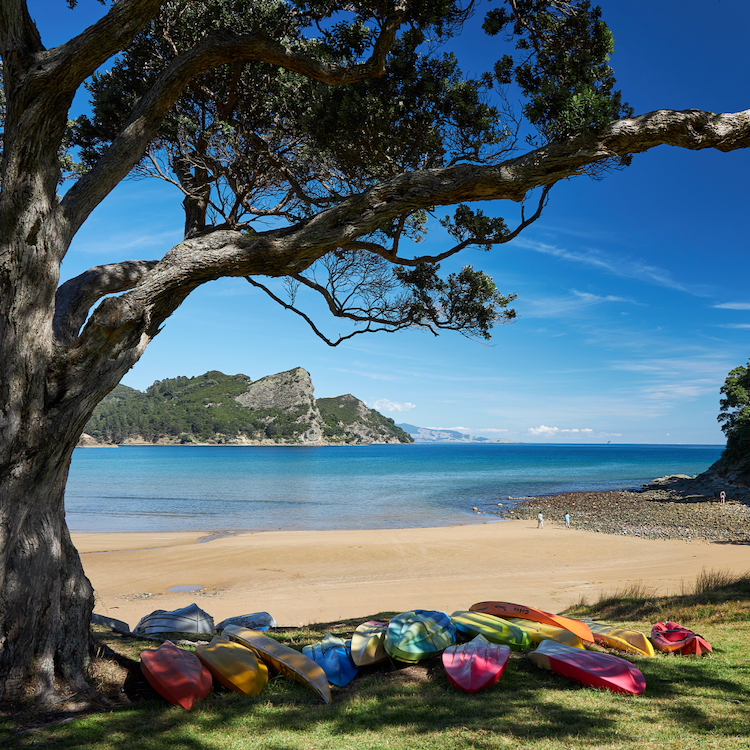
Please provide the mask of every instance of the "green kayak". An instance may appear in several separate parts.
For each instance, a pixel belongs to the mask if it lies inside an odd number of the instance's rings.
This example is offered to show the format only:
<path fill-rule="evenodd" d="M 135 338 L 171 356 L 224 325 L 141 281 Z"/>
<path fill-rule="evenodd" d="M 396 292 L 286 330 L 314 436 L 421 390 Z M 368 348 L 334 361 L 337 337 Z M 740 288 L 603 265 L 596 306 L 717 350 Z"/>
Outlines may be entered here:
<path fill-rule="evenodd" d="M 483 635 L 489 642 L 508 645 L 512 650 L 528 649 L 532 647 L 532 639 L 527 631 L 499 617 L 478 612 L 468 611 L 455 611 L 450 617 L 458 631 L 472 636 Z"/>

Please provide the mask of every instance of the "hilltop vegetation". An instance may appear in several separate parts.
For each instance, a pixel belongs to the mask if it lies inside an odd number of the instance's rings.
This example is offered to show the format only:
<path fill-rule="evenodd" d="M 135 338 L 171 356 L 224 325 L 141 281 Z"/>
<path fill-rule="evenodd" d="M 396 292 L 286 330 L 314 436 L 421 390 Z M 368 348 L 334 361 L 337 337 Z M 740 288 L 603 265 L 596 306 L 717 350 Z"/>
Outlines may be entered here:
<path fill-rule="evenodd" d="M 218 371 L 211 371 L 192 379 L 184 376 L 157 381 L 144 393 L 120 384 L 98 405 L 85 430 L 95 443 L 104 444 L 146 443 L 151 444 L 249 444 L 404 443 L 413 442 L 392 420 L 367 407 L 352 395 L 315 400 L 309 374 L 300 367 L 253 382 L 246 374 L 226 375 Z"/>

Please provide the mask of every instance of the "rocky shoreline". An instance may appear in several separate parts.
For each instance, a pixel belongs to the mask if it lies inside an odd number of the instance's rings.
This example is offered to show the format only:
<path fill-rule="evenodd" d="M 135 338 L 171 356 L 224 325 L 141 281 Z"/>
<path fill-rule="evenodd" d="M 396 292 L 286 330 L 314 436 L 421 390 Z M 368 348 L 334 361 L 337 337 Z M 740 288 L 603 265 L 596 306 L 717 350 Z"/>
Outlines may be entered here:
<path fill-rule="evenodd" d="M 690 477 L 680 475 L 658 479 L 638 490 L 577 492 L 538 497 L 509 499 L 522 501 L 509 508 L 491 512 L 505 518 L 536 521 L 538 513 L 542 511 L 545 525 L 564 526 L 563 516 L 566 512 L 571 514 L 571 527 L 580 530 L 655 539 L 683 539 L 687 542 L 726 543 L 750 543 L 750 488 L 730 485 L 709 476 Z M 721 489 L 726 491 L 727 500 L 724 505 L 719 502 L 718 496 Z"/>

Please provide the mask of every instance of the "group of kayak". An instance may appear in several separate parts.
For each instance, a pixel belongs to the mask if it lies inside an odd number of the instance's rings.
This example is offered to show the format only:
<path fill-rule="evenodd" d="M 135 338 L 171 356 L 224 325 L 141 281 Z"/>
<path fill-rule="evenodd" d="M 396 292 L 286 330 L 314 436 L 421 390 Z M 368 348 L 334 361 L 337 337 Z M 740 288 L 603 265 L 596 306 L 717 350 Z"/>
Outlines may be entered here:
<path fill-rule="evenodd" d="M 267 682 L 269 667 L 308 686 L 327 704 L 331 701 L 330 685 L 343 687 L 353 680 L 360 668 L 390 659 L 411 664 L 440 656 L 449 682 L 459 689 L 473 693 L 495 684 L 506 670 L 511 650 L 524 650 L 536 665 L 588 686 L 634 695 L 643 694 L 647 684 L 641 671 L 627 659 L 599 650 L 587 650 L 587 645 L 595 644 L 647 657 L 654 657 L 654 648 L 665 652 L 702 655 L 712 650 L 706 639 L 671 621 L 657 623 L 652 628 L 650 639 L 640 632 L 589 620 L 579 620 L 508 602 L 487 601 L 449 615 L 440 611 L 412 610 L 398 615 L 387 622 L 368 621 L 359 625 L 347 641 L 327 633 L 324 639 L 299 651 L 271 638 L 257 622 L 270 622 L 265 612 L 266 619 L 251 615 L 224 621 L 210 643 L 196 646 L 194 654 L 166 641 L 159 647 L 141 652 L 141 669 L 152 686 L 167 700 L 186 709 L 209 694 L 214 680 L 239 693 L 258 696 Z"/>

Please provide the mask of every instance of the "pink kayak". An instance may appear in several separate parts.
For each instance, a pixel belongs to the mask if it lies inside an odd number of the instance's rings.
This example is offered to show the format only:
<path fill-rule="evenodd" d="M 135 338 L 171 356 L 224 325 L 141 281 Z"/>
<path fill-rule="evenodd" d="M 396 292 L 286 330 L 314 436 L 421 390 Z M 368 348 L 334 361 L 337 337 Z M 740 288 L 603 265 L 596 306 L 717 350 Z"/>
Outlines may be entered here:
<path fill-rule="evenodd" d="M 144 650 L 141 654 L 141 670 L 148 681 L 157 692 L 168 701 L 189 711 L 196 702 L 205 698 L 212 688 L 212 674 L 201 662 L 196 655 L 178 647 L 170 641 L 165 641 L 159 648 Z"/>
<path fill-rule="evenodd" d="M 535 651 L 528 654 L 529 658 L 539 667 L 551 670 L 557 674 L 585 685 L 608 690 L 612 692 L 641 695 L 646 687 L 646 681 L 641 671 L 628 661 L 620 657 L 605 653 L 587 651 L 549 640 L 544 640 Z"/>
<path fill-rule="evenodd" d="M 507 645 L 491 643 L 480 634 L 468 643 L 447 647 L 442 655 L 443 664 L 449 680 L 455 687 L 470 693 L 474 693 L 496 683 L 505 671 L 508 663 L 511 648 Z"/>
<path fill-rule="evenodd" d="M 678 652 L 684 655 L 702 655 L 702 653 L 712 652 L 712 647 L 706 640 L 692 631 L 671 621 L 663 622 L 658 622 L 653 626 L 650 638 L 655 648 L 665 653 Z"/>

